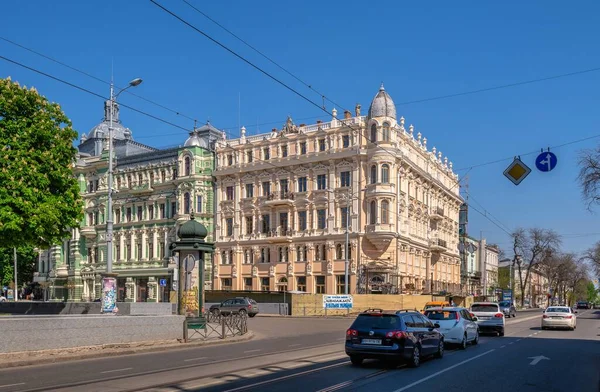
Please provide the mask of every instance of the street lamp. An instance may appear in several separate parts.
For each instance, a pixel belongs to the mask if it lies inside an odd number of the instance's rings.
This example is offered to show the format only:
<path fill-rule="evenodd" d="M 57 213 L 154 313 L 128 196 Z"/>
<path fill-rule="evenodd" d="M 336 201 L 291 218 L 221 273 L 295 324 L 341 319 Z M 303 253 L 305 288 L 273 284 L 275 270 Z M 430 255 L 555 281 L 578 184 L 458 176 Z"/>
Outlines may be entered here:
<path fill-rule="evenodd" d="M 116 311 L 116 275 L 112 272 L 113 254 L 113 217 L 112 204 L 113 182 L 113 115 L 114 105 L 119 95 L 126 90 L 132 87 L 136 87 L 142 83 L 142 78 L 135 78 L 129 82 L 128 86 L 122 89 L 115 95 L 114 90 L 114 85 L 111 79 L 110 89 L 109 112 L 108 153 L 109 157 L 108 170 L 108 186 L 107 205 L 108 215 L 106 223 L 107 262 L 106 271 L 102 280 L 102 304 L 101 313 L 112 314 Z"/>

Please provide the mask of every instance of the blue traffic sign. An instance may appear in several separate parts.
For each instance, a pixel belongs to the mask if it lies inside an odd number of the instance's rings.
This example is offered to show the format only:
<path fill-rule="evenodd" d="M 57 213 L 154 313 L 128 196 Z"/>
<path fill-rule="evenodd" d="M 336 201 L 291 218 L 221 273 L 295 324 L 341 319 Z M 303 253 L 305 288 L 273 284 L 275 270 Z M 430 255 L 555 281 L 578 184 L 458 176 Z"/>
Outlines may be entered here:
<path fill-rule="evenodd" d="M 160 279 L 159 281 L 159 285 L 163 287 L 166 287 L 167 283 L 166 285 L 166 279 Z"/>
<path fill-rule="evenodd" d="M 548 152 L 543 152 L 538 155 L 535 162 L 537 169 L 543 172 L 548 172 L 552 170 L 556 167 L 557 163 L 557 157 L 554 153 L 547 151 Z"/>

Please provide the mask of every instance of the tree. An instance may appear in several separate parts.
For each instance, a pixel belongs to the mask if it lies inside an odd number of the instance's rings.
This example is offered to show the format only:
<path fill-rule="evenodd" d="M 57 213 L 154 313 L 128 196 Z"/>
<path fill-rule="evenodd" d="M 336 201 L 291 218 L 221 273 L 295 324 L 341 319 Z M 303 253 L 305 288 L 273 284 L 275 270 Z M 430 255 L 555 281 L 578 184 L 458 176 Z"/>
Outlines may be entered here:
<path fill-rule="evenodd" d="M 35 265 L 37 258 L 37 253 L 32 246 L 25 246 L 17 249 L 17 258 L 18 280 L 17 282 L 20 287 L 24 284 L 32 281 Z M 0 284 L 3 286 L 9 286 L 14 280 L 14 259 L 13 248 L 0 249 Z"/>
<path fill-rule="evenodd" d="M 82 207 L 77 180 L 73 175 L 72 167 L 78 151 L 72 146 L 77 134 L 72 128 L 70 120 L 66 117 L 58 104 L 50 102 L 33 88 L 27 89 L 8 79 L 0 79 L 0 185 L 0 248 L 20 247 L 25 245 L 46 248 L 69 236 L 69 228 L 77 227 L 82 213 Z"/>
<path fill-rule="evenodd" d="M 595 149 L 591 149 L 583 150 L 580 154 L 579 161 L 580 171 L 578 177 L 579 182 L 582 189 L 582 195 L 587 204 L 589 210 L 591 210 L 593 206 L 600 203 L 600 146 Z"/>
<path fill-rule="evenodd" d="M 597 277 L 600 277 L 600 241 L 599 241 L 591 248 L 586 251 L 583 255 L 583 259 L 588 261 L 591 262 L 593 268 L 595 272 Z"/>
<path fill-rule="evenodd" d="M 530 281 L 531 272 L 533 268 L 538 269 L 542 263 L 558 251 L 561 241 L 559 235 L 552 230 L 536 228 L 523 229 L 518 227 L 511 235 L 513 242 L 513 265 L 515 265 L 517 272 L 519 287 L 522 294 L 520 298 L 521 306 L 524 307 L 525 295 L 527 285 Z"/>
<path fill-rule="evenodd" d="M 586 287 L 587 297 L 587 301 L 591 303 L 596 303 L 598 298 L 598 291 L 592 281 L 588 281 Z"/>

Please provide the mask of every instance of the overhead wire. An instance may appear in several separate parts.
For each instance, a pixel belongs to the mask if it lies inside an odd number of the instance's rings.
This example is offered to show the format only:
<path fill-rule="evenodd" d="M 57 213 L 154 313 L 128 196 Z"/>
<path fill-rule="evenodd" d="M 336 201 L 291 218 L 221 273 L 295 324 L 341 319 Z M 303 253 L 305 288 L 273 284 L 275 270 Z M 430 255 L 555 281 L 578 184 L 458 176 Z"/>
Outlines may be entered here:
<path fill-rule="evenodd" d="M 2 40 L 29 52 L 53 62 L 97 81 L 105 84 L 109 85 L 112 84 L 108 81 L 100 78 L 87 72 L 72 66 L 61 61 L 30 48 L 16 42 L 5 37 L 0 36 L 0 40 Z M 165 106 L 142 96 L 134 93 L 130 90 L 125 90 L 125 94 L 126 93 L 142 100 L 156 106 L 173 113 L 179 116 L 186 118 L 190 120 L 194 121 L 197 120 L 179 111 Z"/>

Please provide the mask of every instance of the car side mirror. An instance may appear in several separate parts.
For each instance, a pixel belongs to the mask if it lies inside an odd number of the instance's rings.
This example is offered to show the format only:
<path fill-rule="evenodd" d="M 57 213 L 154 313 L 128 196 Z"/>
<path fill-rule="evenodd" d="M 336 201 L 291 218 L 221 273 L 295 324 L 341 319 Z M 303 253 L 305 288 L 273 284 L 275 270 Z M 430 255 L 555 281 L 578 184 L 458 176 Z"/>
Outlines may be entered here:
<path fill-rule="evenodd" d="M 476 316 L 472 316 L 473 321 L 478 321 L 478 318 Z"/>
<path fill-rule="evenodd" d="M 440 328 L 440 324 L 439 323 L 435 323 L 434 326 L 436 328 Z"/>

